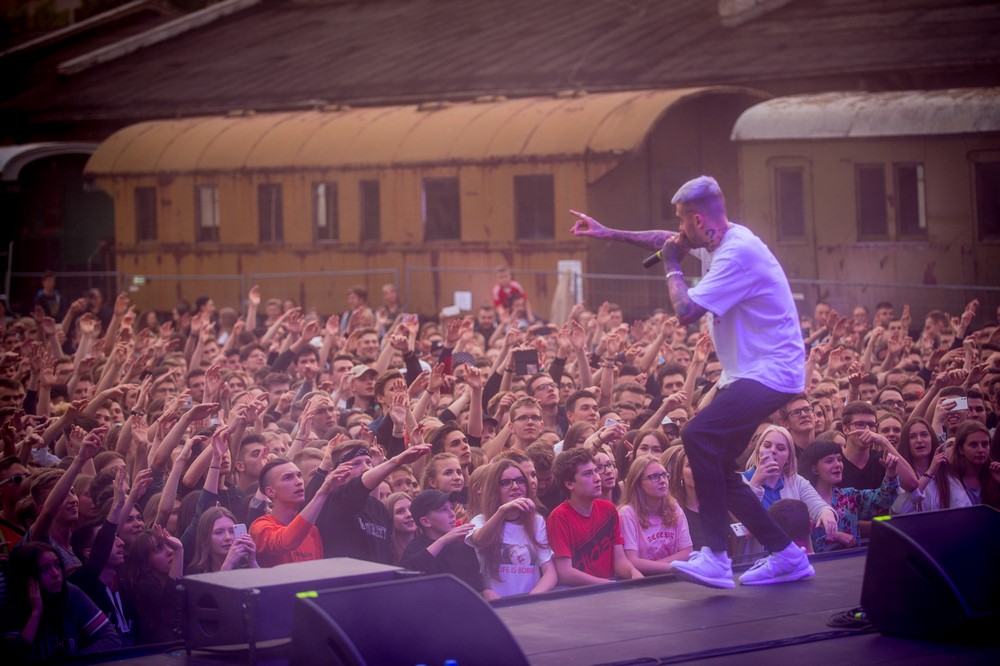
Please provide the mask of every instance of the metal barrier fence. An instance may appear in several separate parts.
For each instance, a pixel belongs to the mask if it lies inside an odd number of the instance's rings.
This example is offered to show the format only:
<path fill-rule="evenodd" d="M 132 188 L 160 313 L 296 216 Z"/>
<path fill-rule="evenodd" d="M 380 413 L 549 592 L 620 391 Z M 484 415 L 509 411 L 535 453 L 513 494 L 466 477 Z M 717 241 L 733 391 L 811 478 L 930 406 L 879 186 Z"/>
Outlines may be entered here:
<path fill-rule="evenodd" d="M 342 313 L 346 308 L 346 293 L 352 286 L 359 285 L 365 288 L 369 294 L 369 304 L 376 307 L 381 303 L 381 288 L 383 284 L 392 283 L 398 287 L 400 283 L 400 272 L 398 268 L 389 269 L 352 270 L 312 272 L 252 273 L 247 276 L 247 289 L 256 284 L 260 286 L 264 300 L 271 298 L 291 299 L 306 309 L 313 308 L 324 314 Z"/>
<path fill-rule="evenodd" d="M 100 289 L 106 301 L 111 294 L 111 301 L 122 288 L 123 276 L 117 272 L 109 271 L 73 271 L 54 273 L 57 283 L 56 287 L 65 298 L 72 300 L 81 297 L 85 291 L 94 288 Z M 14 310 L 26 314 L 30 314 L 35 295 L 41 288 L 41 279 L 45 272 L 7 272 L 4 282 L 5 293 L 8 302 Z"/>
<path fill-rule="evenodd" d="M 930 310 L 937 309 L 959 316 L 967 303 L 976 297 L 981 302 L 975 326 L 996 321 L 1000 298 L 1000 287 L 979 285 L 872 284 L 868 283 L 827 280 L 791 279 L 790 284 L 801 314 L 811 316 L 818 301 L 825 301 L 842 314 L 849 314 L 858 305 L 865 305 L 873 315 L 876 304 L 884 301 L 894 304 L 896 316 L 900 315 L 904 304 L 910 305 L 913 321 L 919 324 Z M 658 309 L 669 309 L 669 302 L 663 277 L 657 271 L 647 275 L 581 273 L 569 282 L 574 302 L 585 302 L 589 308 L 596 309 L 605 300 L 621 306 L 627 320 L 643 317 Z M 408 267 L 404 269 L 404 296 L 407 303 L 429 303 L 432 307 L 424 314 L 432 314 L 452 303 L 450 290 L 438 288 L 439 297 L 430 301 L 420 292 L 429 290 L 428 283 L 436 282 L 441 285 L 454 285 L 456 290 L 468 289 L 470 285 L 484 282 L 481 276 L 486 276 L 487 287 L 479 289 L 473 296 L 473 307 L 488 301 L 495 274 L 492 268 L 454 268 Z M 512 276 L 525 287 L 536 315 L 547 316 L 556 290 L 558 275 L 557 271 L 525 270 L 517 269 Z"/>
<path fill-rule="evenodd" d="M 409 266 L 388 269 L 212 275 L 134 275 L 112 272 L 56 272 L 57 287 L 67 299 L 77 298 L 88 288 L 98 287 L 110 302 L 118 291 L 126 289 L 139 309 L 170 310 L 180 299 L 192 302 L 200 295 L 210 295 L 218 304 L 243 308 L 250 285 L 260 284 L 264 298 L 290 299 L 328 315 L 345 310 L 347 289 L 359 283 L 369 291 L 369 303 L 376 307 L 381 301 L 380 287 L 385 283 L 396 284 L 408 309 L 426 316 L 435 316 L 443 307 L 454 304 L 454 292 L 470 292 L 472 311 L 490 300 L 490 291 L 495 281 L 494 268 Z M 930 310 L 938 309 L 958 316 L 973 297 L 981 302 L 975 326 L 995 322 L 1000 304 L 1000 286 L 968 285 L 884 284 L 827 280 L 791 279 L 790 283 L 801 313 L 811 317 L 816 303 L 823 300 L 845 315 L 858 305 L 865 305 L 872 314 L 878 302 L 892 302 L 898 317 L 903 305 L 909 303 L 916 327 Z M 593 310 L 606 300 L 620 305 L 627 320 L 648 316 L 652 311 L 669 308 L 663 279 L 657 271 L 647 275 L 575 273 L 560 287 L 558 271 L 516 269 L 512 276 L 524 286 L 536 315 L 548 318 L 557 295 L 570 302 L 584 302 Z M 41 272 L 9 272 L 10 283 L 9 303 L 25 315 L 40 285 Z"/>
<path fill-rule="evenodd" d="M 196 299 L 202 296 L 209 296 L 221 307 L 226 304 L 235 307 L 238 303 L 242 308 L 248 289 L 245 276 L 240 274 L 155 274 L 131 275 L 123 274 L 121 283 L 138 310 L 170 311 L 179 301 L 186 301 L 193 306 Z"/>

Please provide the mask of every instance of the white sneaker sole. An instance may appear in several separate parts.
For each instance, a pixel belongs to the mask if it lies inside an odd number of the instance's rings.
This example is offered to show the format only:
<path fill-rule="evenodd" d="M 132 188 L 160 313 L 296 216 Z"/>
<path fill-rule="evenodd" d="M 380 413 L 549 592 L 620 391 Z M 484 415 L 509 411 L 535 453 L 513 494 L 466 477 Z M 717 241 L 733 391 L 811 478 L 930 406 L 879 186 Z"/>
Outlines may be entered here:
<path fill-rule="evenodd" d="M 720 589 L 732 589 L 736 587 L 735 581 L 731 577 L 727 578 L 709 578 L 698 576 L 693 573 L 677 568 L 676 564 L 671 568 L 675 576 L 679 579 L 709 587 Z"/>
<path fill-rule="evenodd" d="M 815 569 L 810 565 L 806 568 L 781 576 L 753 581 L 743 580 L 742 576 L 739 582 L 743 585 L 753 586 L 775 584 L 788 582 L 792 582 L 815 575 Z"/>

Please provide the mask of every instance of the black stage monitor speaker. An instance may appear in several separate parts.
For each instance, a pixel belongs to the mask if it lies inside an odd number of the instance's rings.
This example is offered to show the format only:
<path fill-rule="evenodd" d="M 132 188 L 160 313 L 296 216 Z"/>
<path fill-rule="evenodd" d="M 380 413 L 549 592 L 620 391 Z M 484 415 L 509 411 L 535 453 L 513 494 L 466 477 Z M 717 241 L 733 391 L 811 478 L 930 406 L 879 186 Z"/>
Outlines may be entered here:
<path fill-rule="evenodd" d="M 870 622 L 883 633 L 921 639 L 997 641 L 1000 617 L 1000 512 L 985 506 L 972 507 L 900 516 L 874 521 L 865 566 L 861 604 Z"/>
<path fill-rule="evenodd" d="M 511 633 L 486 601 L 468 586 L 449 574 L 390 581 L 323 591 L 311 598 L 300 598 L 295 604 L 292 666 L 313 666 L 320 664 L 335 666 L 413 666 L 417 664 L 439 666 L 449 660 L 455 660 L 459 666 L 493 665 L 528 666 L 528 661 Z"/>
<path fill-rule="evenodd" d="M 394 579 L 405 570 L 401 568 L 348 558 L 331 558 L 315 561 L 281 565 L 266 569 L 244 569 L 187 576 L 181 582 L 184 594 L 186 641 L 188 649 L 212 646 L 253 644 L 262 641 L 292 637 L 292 612 L 297 593 Z"/>

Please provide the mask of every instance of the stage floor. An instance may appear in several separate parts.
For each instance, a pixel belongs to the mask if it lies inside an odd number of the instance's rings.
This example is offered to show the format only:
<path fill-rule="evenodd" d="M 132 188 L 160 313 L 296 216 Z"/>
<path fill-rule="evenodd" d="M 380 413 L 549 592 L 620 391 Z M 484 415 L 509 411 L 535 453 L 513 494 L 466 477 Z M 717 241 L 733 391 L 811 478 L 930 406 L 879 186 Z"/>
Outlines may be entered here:
<path fill-rule="evenodd" d="M 653 581 L 596 589 L 590 592 L 559 593 L 545 600 L 509 603 L 496 609 L 534 665 L 553 666 L 591 664 L 643 664 L 698 663 L 716 665 L 795 663 L 875 664 L 906 660 L 907 666 L 952 662 L 964 664 L 1000 664 L 1000 646 L 987 647 L 933 643 L 885 637 L 877 633 L 858 634 L 827 626 L 832 615 L 859 606 L 864 572 L 865 551 L 814 559 L 816 577 L 787 584 L 717 590 L 665 577 Z"/>
<path fill-rule="evenodd" d="M 862 588 L 866 552 L 857 552 L 813 558 L 817 576 L 790 584 L 715 590 L 663 576 L 633 583 L 557 592 L 499 603 L 495 610 L 522 647 L 531 664 L 539 666 L 628 665 L 691 663 L 725 666 L 768 664 L 829 663 L 855 666 L 896 662 L 910 666 L 1000 664 L 1000 645 L 985 646 L 922 642 L 829 627 L 830 616 L 858 607 Z M 203 650 L 187 656 L 181 649 L 162 653 L 104 655 L 105 659 L 138 666 L 213 666 L 247 662 L 247 651 L 236 650 L 226 657 Z M 288 644 L 258 651 L 258 665 L 283 666 L 288 663 Z M 463 663 L 459 666 L 504 666 L 486 653 L 475 664 Z"/>

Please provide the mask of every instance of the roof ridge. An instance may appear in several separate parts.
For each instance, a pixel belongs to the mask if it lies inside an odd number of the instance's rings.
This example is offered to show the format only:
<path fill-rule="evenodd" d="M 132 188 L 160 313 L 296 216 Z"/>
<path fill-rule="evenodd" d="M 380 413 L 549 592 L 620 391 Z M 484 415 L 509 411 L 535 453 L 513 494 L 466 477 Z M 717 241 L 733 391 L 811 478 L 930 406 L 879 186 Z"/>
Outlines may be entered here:
<path fill-rule="evenodd" d="M 62 63 L 58 66 L 57 71 L 62 75 L 70 75 L 78 73 L 99 64 L 111 61 L 146 47 L 162 42 L 189 31 L 211 23 L 221 18 L 250 8 L 260 3 L 262 0 L 224 0 L 201 10 L 181 16 L 174 20 L 136 35 L 131 36 L 112 44 Z"/>
<path fill-rule="evenodd" d="M 147 9 L 153 10 L 163 15 L 176 17 L 182 15 L 179 11 L 162 0 L 133 0 L 133 1 L 49 32 L 0 52 L 0 58 L 22 52 L 36 49 L 88 31 L 110 22 L 120 19 Z"/>

